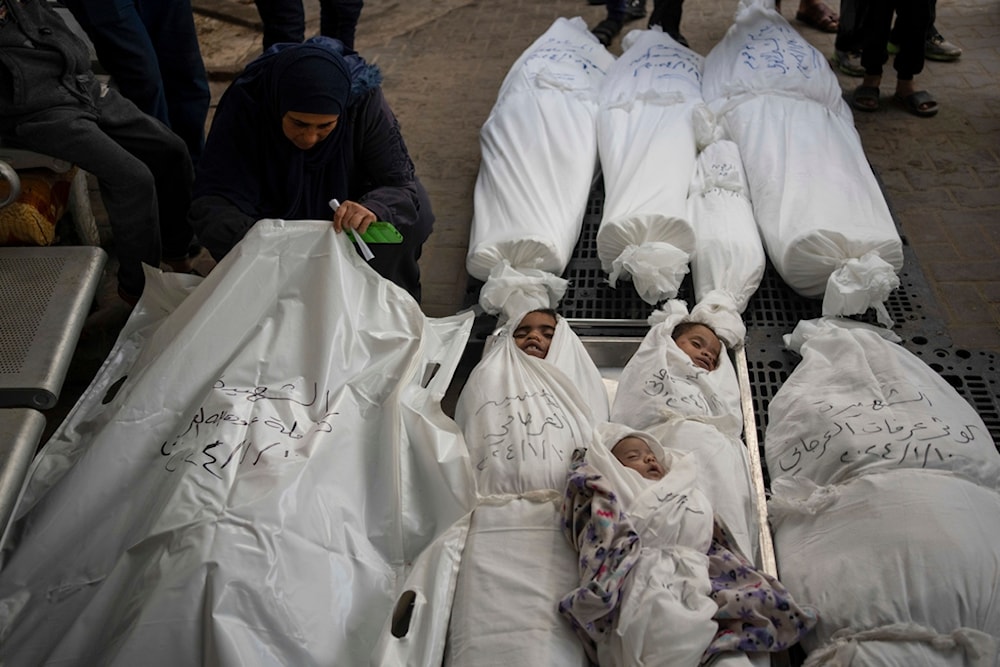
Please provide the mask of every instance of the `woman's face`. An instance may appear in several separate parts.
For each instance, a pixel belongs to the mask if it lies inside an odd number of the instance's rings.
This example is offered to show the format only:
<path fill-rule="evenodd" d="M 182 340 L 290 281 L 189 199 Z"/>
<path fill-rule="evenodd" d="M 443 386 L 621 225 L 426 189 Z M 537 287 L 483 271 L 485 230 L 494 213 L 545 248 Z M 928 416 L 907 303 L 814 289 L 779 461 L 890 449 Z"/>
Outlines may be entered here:
<path fill-rule="evenodd" d="M 298 148 L 302 150 L 307 150 L 313 147 L 327 137 L 335 128 L 339 119 L 339 115 L 315 114 L 292 111 L 288 111 L 282 118 L 282 129 L 285 136 Z"/>

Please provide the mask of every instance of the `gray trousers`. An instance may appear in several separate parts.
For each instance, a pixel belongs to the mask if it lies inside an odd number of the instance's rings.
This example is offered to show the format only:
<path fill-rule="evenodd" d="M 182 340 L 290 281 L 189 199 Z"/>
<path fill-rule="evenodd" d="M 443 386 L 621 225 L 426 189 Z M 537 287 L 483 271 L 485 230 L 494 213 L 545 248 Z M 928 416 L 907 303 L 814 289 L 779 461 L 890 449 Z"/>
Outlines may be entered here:
<path fill-rule="evenodd" d="M 112 89 L 93 100 L 95 107 L 54 107 L 13 124 L 9 118 L 0 123 L 0 132 L 11 144 L 71 162 L 94 175 L 98 181 L 114 239 L 115 252 L 119 261 L 118 281 L 121 289 L 132 296 L 140 296 L 144 286 L 142 262 L 158 268 L 162 256 L 171 259 L 185 257 L 193 236 L 186 214 L 190 204 L 193 169 L 185 143 L 159 121 L 143 113 L 132 103 Z"/>

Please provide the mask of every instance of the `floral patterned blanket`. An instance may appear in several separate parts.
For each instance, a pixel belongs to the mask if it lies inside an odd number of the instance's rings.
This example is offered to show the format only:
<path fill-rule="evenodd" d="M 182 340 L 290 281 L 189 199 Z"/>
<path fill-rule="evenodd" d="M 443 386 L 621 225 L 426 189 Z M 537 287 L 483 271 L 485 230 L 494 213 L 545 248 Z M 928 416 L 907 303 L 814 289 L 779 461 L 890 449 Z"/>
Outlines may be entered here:
<path fill-rule="evenodd" d="M 559 612 L 567 618 L 583 642 L 591 659 L 596 662 L 596 646 L 615 626 L 629 574 L 640 556 L 642 537 L 636 530 L 616 494 L 600 471 L 586 460 L 584 449 L 574 451 L 562 509 L 563 530 L 579 554 L 580 586 L 566 595 L 559 603 Z M 717 654 L 728 651 L 780 652 L 795 644 L 814 627 L 818 619 L 814 609 L 797 604 L 778 579 L 756 569 L 733 545 L 733 541 L 722 524 L 715 520 L 712 540 L 708 552 L 712 597 L 719 607 L 713 619 L 718 622 L 718 631 L 702 657 L 703 665 Z"/>

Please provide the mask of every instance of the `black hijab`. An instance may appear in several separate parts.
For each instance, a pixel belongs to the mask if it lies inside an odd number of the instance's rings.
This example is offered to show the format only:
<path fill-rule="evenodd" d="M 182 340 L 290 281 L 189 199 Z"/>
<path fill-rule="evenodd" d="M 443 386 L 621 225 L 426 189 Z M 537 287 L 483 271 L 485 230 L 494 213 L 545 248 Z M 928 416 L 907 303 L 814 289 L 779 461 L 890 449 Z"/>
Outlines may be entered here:
<path fill-rule="evenodd" d="M 198 170 L 193 196 L 215 195 L 224 197 L 253 218 L 274 217 L 288 219 L 327 219 L 332 215 L 327 205 L 330 198 L 348 199 L 352 164 L 352 125 L 349 109 L 352 99 L 352 68 L 344 56 L 353 57 L 355 72 L 363 61 L 337 41 L 330 39 L 314 39 L 302 44 L 279 44 L 253 61 L 227 90 L 220 101 Z M 340 115 L 337 127 L 323 140 L 308 150 L 299 149 L 282 132 L 282 118 L 287 111 Z"/>

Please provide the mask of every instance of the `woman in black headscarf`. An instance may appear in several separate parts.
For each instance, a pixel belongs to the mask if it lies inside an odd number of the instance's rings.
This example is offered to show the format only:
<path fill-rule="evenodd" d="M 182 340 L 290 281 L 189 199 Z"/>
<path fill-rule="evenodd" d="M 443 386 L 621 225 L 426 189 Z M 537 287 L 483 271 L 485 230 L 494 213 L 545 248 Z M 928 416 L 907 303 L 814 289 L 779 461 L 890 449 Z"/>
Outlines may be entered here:
<path fill-rule="evenodd" d="M 393 223 L 404 237 L 401 245 L 378 245 L 371 266 L 420 300 L 419 256 L 434 219 L 427 193 L 415 175 L 399 126 L 380 89 L 380 71 L 335 39 L 317 37 L 300 44 L 277 44 L 249 65 L 224 94 L 218 106 L 197 173 L 189 219 L 203 245 L 217 261 L 233 248 L 257 220 L 265 218 L 298 219 L 333 219 L 335 230 L 364 230 L 378 219 Z M 330 209 L 331 198 L 342 203 L 334 214 Z"/>

